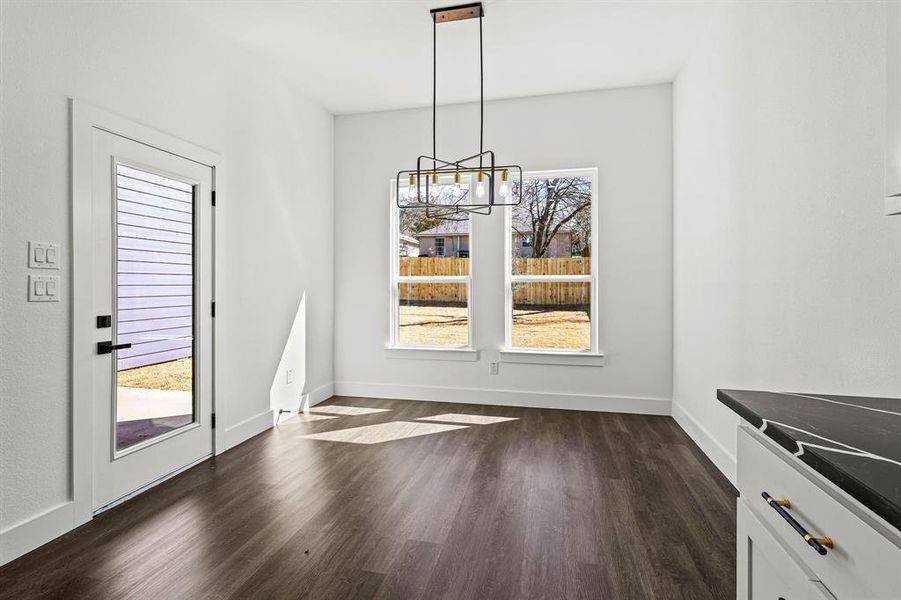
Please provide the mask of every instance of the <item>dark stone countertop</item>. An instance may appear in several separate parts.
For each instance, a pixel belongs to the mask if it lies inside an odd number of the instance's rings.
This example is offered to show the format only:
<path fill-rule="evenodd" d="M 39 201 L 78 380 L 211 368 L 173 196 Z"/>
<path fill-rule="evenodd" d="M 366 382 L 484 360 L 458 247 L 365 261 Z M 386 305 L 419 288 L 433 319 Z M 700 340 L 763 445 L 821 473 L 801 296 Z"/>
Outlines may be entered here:
<path fill-rule="evenodd" d="M 897 529 L 901 530 L 901 399 L 735 390 L 717 390 L 718 399 L 766 435 Z"/>

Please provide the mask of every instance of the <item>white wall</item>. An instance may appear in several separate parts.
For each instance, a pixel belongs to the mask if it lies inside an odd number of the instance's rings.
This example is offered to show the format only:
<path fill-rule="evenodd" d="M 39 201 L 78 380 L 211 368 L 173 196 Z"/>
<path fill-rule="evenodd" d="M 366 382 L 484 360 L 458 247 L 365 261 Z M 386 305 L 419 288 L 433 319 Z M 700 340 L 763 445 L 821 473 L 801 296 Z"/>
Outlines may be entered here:
<path fill-rule="evenodd" d="M 725 387 L 898 397 L 901 385 L 901 219 L 883 216 L 884 8 L 880 3 L 754 3 L 717 5 L 707 33 L 674 84 L 675 187 L 675 348 L 674 415 L 726 474 L 733 478 L 737 417 L 715 399 L 715 389 Z"/>
<path fill-rule="evenodd" d="M 227 382 L 218 398 L 227 404 L 225 428 L 234 428 L 233 442 L 270 424 L 270 390 L 280 359 L 300 302 L 305 297 L 305 328 L 306 365 L 297 365 L 308 391 L 330 384 L 332 375 L 333 274 L 332 253 L 333 118 L 250 54 L 177 17 L 164 4 L 3 2 L 0 16 L 2 99 L 0 103 L 0 251 L 0 529 L 10 529 L 66 500 L 69 493 L 69 352 L 70 166 L 68 96 L 82 99 L 223 154 L 227 192 L 219 206 L 227 213 L 225 261 L 227 292 L 219 299 L 219 330 L 226 338 L 227 354 L 219 360 Z M 26 239 L 61 243 L 63 301 L 58 304 L 26 304 Z"/>
<path fill-rule="evenodd" d="M 503 363 L 499 375 L 489 376 L 487 363 L 504 343 L 503 212 L 473 218 L 474 346 L 481 350 L 479 363 L 396 359 L 386 357 L 384 347 L 388 339 L 388 284 L 389 182 L 399 170 L 415 166 L 415 157 L 430 150 L 430 109 L 412 110 L 335 117 L 335 166 L 336 304 L 336 392 L 349 394 L 513 404 L 669 412 L 672 380 L 672 126 L 671 85 L 663 85 L 492 102 L 486 105 L 486 147 L 496 150 L 499 161 L 520 163 L 526 170 L 595 167 L 599 169 L 600 232 L 599 237 L 600 349 L 608 355 L 605 367 L 541 366 Z M 478 105 L 468 104 L 439 108 L 438 156 L 463 157 L 478 151 Z"/>

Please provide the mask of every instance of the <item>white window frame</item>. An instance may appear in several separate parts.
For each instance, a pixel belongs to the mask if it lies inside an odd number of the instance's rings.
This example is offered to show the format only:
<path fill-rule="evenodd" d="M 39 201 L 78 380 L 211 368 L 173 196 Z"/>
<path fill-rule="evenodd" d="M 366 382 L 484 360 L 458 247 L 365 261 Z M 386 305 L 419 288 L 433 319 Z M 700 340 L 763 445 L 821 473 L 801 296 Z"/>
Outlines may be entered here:
<path fill-rule="evenodd" d="M 398 251 L 400 234 L 399 211 L 396 201 L 396 187 L 394 179 L 390 183 L 390 236 L 389 247 L 391 251 L 389 258 L 389 339 L 385 349 L 390 358 L 418 358 L 473 361 L 478 360 L 478 352 L 472 347 L 474 328 L 473 322 L 472 277 L 474 265 L 472 255 L 472 216 L 469 223 L 470 239 L 469 274 L 465 276 L 400 276 Z M 419 345 L 401 344 L 399 340 L 399 285 L 404 283 L 464 283 L 467 287 L 467 344 L 458 346 L 442 345 Z"/>
<path fill-rule="evenodd" d="M 446 248 L 447 244 L 446 241 L 446 237 L 437 237 L 437 235 L 434 239 L 435 251 L 435 257 L 446 257 Z M 438 243 L 439 239 L 441 242 L 440 254 L 438 248 Z"/>
<path fill-rule="evenodd" d="M 559 177 L 587 177 L 591 179 L 591 224 L 590 275 L 512 275 L 514 233 L 512 223 L 513 207 L 507 207 L 505 214 L 505 341 L 500 353 L 501 361 L 538 364 L 559 364 L 570 365 L 603 366 L 604 356 L 599 347 L 598 282 L 598 266 L 599 212 L 597 186 L 598 182 L 598 170 L 594 168 L 533 171 L 523 172 L 523 179 L 543 179 Z M 545 348 L 526 348 L 514 347 L 512 343 L 513 311 L 513 285 L 518 283 L 543 282 L 547 281 L 585 283 L 590 283 L 590 349 L 576 350 Z"/>

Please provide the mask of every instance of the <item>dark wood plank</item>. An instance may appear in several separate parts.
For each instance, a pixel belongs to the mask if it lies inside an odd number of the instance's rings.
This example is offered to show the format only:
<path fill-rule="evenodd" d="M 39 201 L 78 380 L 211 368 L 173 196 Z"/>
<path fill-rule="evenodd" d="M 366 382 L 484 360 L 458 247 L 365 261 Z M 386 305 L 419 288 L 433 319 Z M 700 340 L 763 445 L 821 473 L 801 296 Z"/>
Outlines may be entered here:
<path fill-rule="evenodd" d="M 388 411 L 315 420 L 296 418 L 168 481 L 0 569 L 0 598 L 312 598 L 460 599 L 475 598 L 723 599 L 735 596 L 735 491 L 669 417 L 335 397 L 313 410 L 324 417 L 331 406 L 382 408 Z M 509 417 L 516 420 L 365 444 L 307 439 L 306 435 L 395 422 L 424 423 L 416 419 L 445 414 Z"/>

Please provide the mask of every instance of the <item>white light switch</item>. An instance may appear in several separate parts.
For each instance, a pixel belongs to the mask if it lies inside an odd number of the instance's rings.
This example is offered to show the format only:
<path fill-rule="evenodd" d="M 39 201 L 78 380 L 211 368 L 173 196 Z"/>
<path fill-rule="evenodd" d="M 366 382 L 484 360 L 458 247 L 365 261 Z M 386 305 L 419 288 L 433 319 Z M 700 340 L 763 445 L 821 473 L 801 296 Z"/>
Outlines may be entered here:
<path fill-rule="evenodd" d="M 58 302 L 60 292 L 58 276 L 46 276 L 28 275 L 28 301 L 33 302 Z"/>
<path fill-rule="evenodd" d="M 44 269 L 59 269 L 59 249 L 58 244 L 53 243 L 29 241 L 28 246 L 29 268 Z"/>

